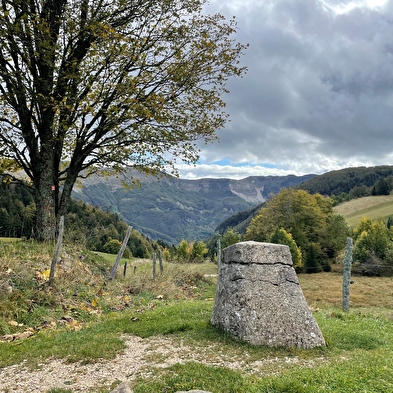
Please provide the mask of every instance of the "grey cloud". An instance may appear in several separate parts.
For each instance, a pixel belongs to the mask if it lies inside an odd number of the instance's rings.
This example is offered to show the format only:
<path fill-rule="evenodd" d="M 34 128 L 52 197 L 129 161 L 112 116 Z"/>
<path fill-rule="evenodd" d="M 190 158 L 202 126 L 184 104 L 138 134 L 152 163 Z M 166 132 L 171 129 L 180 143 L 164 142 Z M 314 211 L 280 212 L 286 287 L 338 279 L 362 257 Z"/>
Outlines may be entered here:
<path fill-rule="evenodd" d="M 221 1 L 215 0 L 209 6 L 212 11 L 220 11 L 229 17 L 236 14 L 238 18 L 239 32 L 237 37 L 240 41 L 249 43 L 250 47 L 242 60 L 249 68 L 248 74 L 242 79 L 229 81 L 230 93 L 226 98 L 231 119 L 225 130 L 218 131 L 222 143 L 202 148 L 202 155 L 205 161 L 228 159 L 235 163 L 245 161 L 283 166 L 299 172 L 306 168 L 322 171 L 353 164 L 366 165 L 393 164 L 393 141 L 391 137 L 393 120 L 393 1 L 388 2 L 382 9 L 355 8 L 346 13 L 336 14 L 326 4 L 333 6 L 351 2 L 338 0 L 278 0 L 270 1 L 246 0 L 242 2 L 228 1 L 223 6 Z"/>

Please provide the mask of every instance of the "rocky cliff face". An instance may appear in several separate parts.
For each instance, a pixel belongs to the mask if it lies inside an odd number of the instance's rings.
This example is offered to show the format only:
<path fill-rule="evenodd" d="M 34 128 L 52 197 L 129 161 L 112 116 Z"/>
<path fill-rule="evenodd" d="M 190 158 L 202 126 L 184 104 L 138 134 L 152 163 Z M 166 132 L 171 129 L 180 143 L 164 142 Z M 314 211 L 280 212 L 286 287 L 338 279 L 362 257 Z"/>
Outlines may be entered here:
<path fill-rule="evenodd" d="M 237 196 L 247 202 L 254 204 L 258 204 L 267 200 L 271 194 L 277 194 L 282 188 L 286 188 L 297 185 L 316 176 L 314 175 L 308 175 L 299 177 L 292 175 L 286 176 L 258 176 L 248 177 L 240 180 L 226 179 L 208 179 L 188 180 L 171 178 L 168 182 L 173 184 L 176 188 L 191 192 L 208 194 L 214 192 L 220 192 L 224 196 L 230 193 Z"/>
<path fill-rule="evenodd" d="M 128 223 L 152 239 L 161 239 L 171 244 L 178 244 L 183 238 L 189 240 L 204 240 L 211 236 L 218 224 L 235 213 L 246 210 L 265 201 L 271 193 L 276 194 L 283 188 L 294 186 L 311 178 L 315 175 L 299 176 L 261 176 L 249 177 L 241 180 L 225 179 L 210 179 L 188 180 L 169 177 L 158 179 L 133 173 L 133 177 L 139 180 L 142 185 L 129 190 L 122 187 L 122 181 L 130 182 L 130 176 L 124 179 L 113 177 L 106 178 L 90 177 L 82 182 L 82 187 L 74 189 L 73 197 L 92 204 L 105 210 L 115 212 Z"/>
<path fill-rule="evenodd" d="M 313 175 L 309 175 L 301 177 L 291 175 L 289 176 L 266 176 L 268 177 L 258 176 L 250 177 L 240 180 L 230 180 L 229 186 L 232 193 L 253 204 L 259 204 L 266 201 L 270 196 L 272 194 L 277 194 L 282 188 L 286 188 L 297 185 L 313 177 Z"/>

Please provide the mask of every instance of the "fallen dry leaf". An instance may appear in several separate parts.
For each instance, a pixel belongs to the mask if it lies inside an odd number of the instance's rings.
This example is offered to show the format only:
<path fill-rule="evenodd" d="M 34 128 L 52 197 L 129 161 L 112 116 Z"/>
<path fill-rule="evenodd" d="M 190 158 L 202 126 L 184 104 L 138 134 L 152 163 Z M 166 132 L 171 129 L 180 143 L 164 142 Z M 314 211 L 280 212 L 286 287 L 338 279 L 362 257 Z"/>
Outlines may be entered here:
<path fill-rule="evenodd" d="M 20 332 L 12 334 L 9 334 L 2 336 L 2 341 L 6 341 L 11 342 L 13 341 L 25 339 L 30 337 L 35 334 L 35 333 L 34 329 L 30 328 L 27 328 L 24 332 Z"/>
<path fill-rule="evenodd" d="M 15 336 L 15 340 L 24 339 L 30 337 L 36 333 L 33 331 L 27 330 L 29 331 L 25 331 L 14 335 Z"/>
<path fill-rule="evenodd" d="M 23 323 L 18 323 L 17 321 L 13 320 L 12 320 L 8 322 L 10 325 L 15 326 L 23 326 Z"/>

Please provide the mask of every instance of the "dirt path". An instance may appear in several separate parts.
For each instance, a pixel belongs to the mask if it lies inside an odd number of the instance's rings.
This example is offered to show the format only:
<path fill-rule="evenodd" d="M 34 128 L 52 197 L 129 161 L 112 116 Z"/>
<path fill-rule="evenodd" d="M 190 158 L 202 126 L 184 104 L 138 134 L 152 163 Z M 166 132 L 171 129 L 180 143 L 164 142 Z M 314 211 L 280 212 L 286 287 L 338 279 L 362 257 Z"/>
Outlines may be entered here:
<path fill-rule="evenodd" d="M 123 337 L 127 348 L 111 360 L 100 361 L 92 364 L 70 363 L 55 359 L 42 363 L 37 370 L 31 371 L 28 366 L 28 359 L 21 364 L 0 369 L 0 393 L 43 393 L 52 388 L 70 389 L 73 393 L 80 392 L 85 392 L 93 388 L 108 387 L 108 389 L 115 383 L 124 381 L 131 382 L 139 376 L 146 377 L 152 376 L 154 368 L 161 367 L 168 367 L 177 363 L 184 363 L 188 361 L 196 361 L 218 366 L 223 366 L 233 369 L 247 369 L 249 373 L 263 373 L 264 375 L 275 374 L 283 367 L 293 364 L 297 366 L 311 366 L 307 363 L 323 362 L 327 359 L 302 360 L 296 357 L 290 358 L 276 358 L 247 361 L 247 353 L 243 353 L 240 357 L 226 354 L 221 348 L 204 347 L 198 348 L 191 348 L 171 339 L 162 337 L 156 337 L 145 339 L 128 335 Z"/>

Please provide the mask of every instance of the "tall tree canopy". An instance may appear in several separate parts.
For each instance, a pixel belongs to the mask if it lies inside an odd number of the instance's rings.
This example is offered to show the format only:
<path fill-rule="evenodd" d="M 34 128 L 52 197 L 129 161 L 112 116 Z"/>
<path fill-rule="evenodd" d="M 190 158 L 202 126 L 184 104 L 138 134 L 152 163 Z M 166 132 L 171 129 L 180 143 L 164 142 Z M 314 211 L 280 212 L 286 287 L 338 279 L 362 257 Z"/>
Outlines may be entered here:
<path fill-rule="evenodd" d="M 353 230 L 354 248 L 354 261 L 367 262 L 373 261 L 373 257 L 381 260 L 385 260 L 388 253 L 388 250 L 392 248 L 392 231 L 387 226 L 383 220 L 377 220 L 373 221 L 369 218 L 364 216 Z"/>
<path fill-rule="evenodd" d="M 331 198 L 316 194 L 312 195 L 303 190 L 292 189 L 285 189 L 268 201 L 256 217 L 252 219 L 245 236 L 245 240 L 268 241 L 274 241 L 276 231 L 282 229 L 289 233 L 296 244 L 300 249 L 306 271 L 309 263 L 314 262 L 328 267 L 329 259 L 334 258 L 340 250 L 344 248 L 349 229 L 343 217 L 335 214 L 333 210 Z"/>
<path fill-rule="evenodd" d="M 37 208 L 37 237 L 42 240 L 54 238 L 57 217 L 65 212 L 74 184 L 81 174 L 88 175 L 104 169 L 107 173 L 117 173 L 131 167 L 147 172 L 174 172 L 177 160 L 193 164 L 198 158 L 197 140 L 212 141 L 216 139 L 215 131 L 223 126 L 227 120 L 222 97 L 229 77 L 242 75 L 245 69 L 239 65 L 239 59 L 245 47 L 232 38 L 236 31 L 235 20 L 226 21 L 220 14 L 205 15 L 202 8 L 208 0 L 2 0 L 0 8 L 0 153 L 3 158 L 13 160 L 29 177 L 34 188 Z"/>

